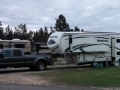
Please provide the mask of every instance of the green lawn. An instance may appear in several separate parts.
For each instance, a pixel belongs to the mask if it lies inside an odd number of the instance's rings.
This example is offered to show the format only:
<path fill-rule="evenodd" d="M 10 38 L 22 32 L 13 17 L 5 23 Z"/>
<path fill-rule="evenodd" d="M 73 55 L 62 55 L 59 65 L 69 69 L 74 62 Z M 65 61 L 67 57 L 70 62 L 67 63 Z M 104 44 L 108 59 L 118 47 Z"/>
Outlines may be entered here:
<path fill-rule="evenodd" d="M 120 67 L 110 67 L 108 68 L 75 68 L 71 69 L 73 68 L 68 68 L 60 70 L 61 69 L 57 70 L 53 70 L 47 71 L 47 70 L 42 73 L 39 73 L 40 76 L 44 77 L 44 78 L 49 80 L 53 83 L 58 84 L 73 85 L 84 86 L 88 86 L 103 87 L 120 87 Z"/>

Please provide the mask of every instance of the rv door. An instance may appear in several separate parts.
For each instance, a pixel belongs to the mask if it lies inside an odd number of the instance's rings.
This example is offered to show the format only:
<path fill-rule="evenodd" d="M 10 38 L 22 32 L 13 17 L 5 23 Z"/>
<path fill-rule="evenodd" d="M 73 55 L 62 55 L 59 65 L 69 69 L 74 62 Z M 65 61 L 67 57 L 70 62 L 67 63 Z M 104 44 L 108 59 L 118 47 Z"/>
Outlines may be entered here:
<path fill-rule="evenodd" d="M 115 38 L 115 61 L 120 61 L 120 38 Z"/>

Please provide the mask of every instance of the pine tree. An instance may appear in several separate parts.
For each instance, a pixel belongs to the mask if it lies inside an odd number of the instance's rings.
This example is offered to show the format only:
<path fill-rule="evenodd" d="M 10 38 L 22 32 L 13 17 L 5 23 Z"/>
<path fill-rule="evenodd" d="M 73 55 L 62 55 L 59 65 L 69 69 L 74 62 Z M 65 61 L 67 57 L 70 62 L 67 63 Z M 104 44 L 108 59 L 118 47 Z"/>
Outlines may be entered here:
<path fill-rule="evenodd" d="M 65 17 L 63 15 L 59 15 L 58 19 L 56 19 L 56 23 L 54 28 L 55 28 L 56 31 L 64 31 L 64 29 L 70 29 L 69 25 L 66 21 Z"/>
<path fill-rule="evenodd" d="M 44 32 L 44 42 L 46 43 L 48 39 L 48 35 L 49 36 L 47 27 L 45 25 Z"/>
<path fill-rule="evenodd" d="M 14 37 L 12 38 L 17 39 L 15 38 L 20 39 L 21 33 L 17 27 L 15 27 L 14 33 Z"/>
<path fill-rule="evenodd" d="M 74 31 L 79 32 L 80 32 L 80 29 L 76 26 L 74 29 Z"/>
<path fill-rule="evenodd" d="M 20 32 L 20 39 L 25 40 L 29 39 L 27 37 L 27 29 L 26 24 L 20 24 L 18 27 L 18 28 Z"/>
<path fill-rule="evenodd" d="M 39 42 L 44 42 L 43 38 L 44 40 L 44 33 L 42 28 L 40 28 L 39 33 L 38 39 L 39 38 L 40 38 Z"/>
<path fill-rule="evenodd" d="M 6 30 L 4 34 L 5 34 L 5 39 L 8 40 L 12 40 L 13 38 L 13 34 L 12 27 L 11 29 L 9 25 L 4 29 Z"/>
<path fill-rule="evenodd" d="M 1 40 L 6 39 L 4 37 L 4 33 L 1 21 L 0 22 L 0 39 L 3 39 Z"/>
<path fill-rule="evenodd" d="M 39 42 L 39 39 L 40 37 L 39 37 L 38 31 L 35 32 L 34 31 L 33 38 L 32 38 L 34 43 L 36 43 Z M 39 38 L 38 37 L 39 37 Z"/>

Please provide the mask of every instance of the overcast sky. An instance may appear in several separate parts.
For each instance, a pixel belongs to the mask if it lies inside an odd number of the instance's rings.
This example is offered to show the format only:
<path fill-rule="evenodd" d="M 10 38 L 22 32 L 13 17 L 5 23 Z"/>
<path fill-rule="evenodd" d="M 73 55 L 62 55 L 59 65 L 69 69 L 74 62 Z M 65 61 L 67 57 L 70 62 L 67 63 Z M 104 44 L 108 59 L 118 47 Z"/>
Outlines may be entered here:
<path fill-rule="evenodd" d="M 65 17 L 71 29 L 72 29 L 76 26 L 77 26 L 81 29 L 83 29 L 89 31 L 105 31 L 120 32 L 120 0 L 0 0 L 0 21 L 2 21 L 3 27 L 6 27 L 8 25 L 11 27 L 15 27 L 19 25 L 21 23 L 25 23 L 27 26 L 28 30 L 37 30 L 40 28 L 44 28 L 46 25 L 49 30 L 50 26 L 55 26 L 55 19 L 57 19 L 60 14 L 63 14 Z"/>

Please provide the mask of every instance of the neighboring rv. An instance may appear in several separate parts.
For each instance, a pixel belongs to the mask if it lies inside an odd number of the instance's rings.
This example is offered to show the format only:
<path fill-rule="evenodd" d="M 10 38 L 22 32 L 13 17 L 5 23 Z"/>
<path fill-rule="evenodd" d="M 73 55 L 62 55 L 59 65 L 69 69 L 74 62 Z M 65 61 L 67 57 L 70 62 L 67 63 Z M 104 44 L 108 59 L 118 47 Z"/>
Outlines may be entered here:
<path fill-rule="evenodd" d="M 60 54 L 64 54 L 65 58 L 67 63 L 74 63 L 79 64 L 86 63 L 101 62 L 106 63 L 106 61 L 110 63 L 110 64 L 112 63 L 116 65 L 119 64 L 120 58 L 120 33 L 110 32 L 56 32 L 52 34 L 51 34 L 48 40 L 47 44 L 51 52 L 59 53 Z"/>
<path fill-rule="evenodd" d="M 0 40 L 0 49 L 9 48 L 22 48 L 25 54 L 27 55 L 31 54 L 31 48 L 30 41 L 26 40 L 14 39 L 12 40 Z"/>

